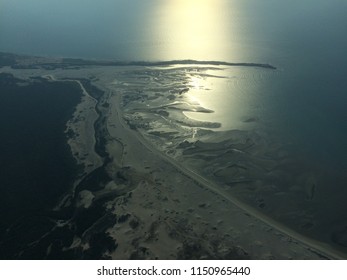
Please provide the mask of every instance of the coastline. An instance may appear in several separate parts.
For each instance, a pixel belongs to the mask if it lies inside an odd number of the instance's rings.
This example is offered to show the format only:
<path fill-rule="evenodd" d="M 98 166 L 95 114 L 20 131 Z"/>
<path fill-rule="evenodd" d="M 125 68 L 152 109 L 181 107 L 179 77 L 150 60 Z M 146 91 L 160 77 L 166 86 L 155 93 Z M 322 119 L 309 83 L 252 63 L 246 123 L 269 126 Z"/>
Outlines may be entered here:
<path fill-rule="evenodd" d="M 27 80 L 10 75 L 4 78 L 2 77 L 7 74 L 2 73 L 1 93 L 2 107 L 2 120 L 1 125 L 3 136 L 1 140 L 1 152 L 2 156 L 1 171 L 1 216 L 0 245 L 1 249 L 0 258 L 4 259 L 21 258 L 21 250 L 46 232 L 53 224 L 49 218 L 49 213 L 59 199 L 70 190 L 79 171 L 78 167 L 71 153 L 64 130 L 66 121 L 70 118 L 76 106 L 80 101 L 81 93 L 78 88 L 68 82 L 59 83 L 33 77 Z M 31 258 L 36 258 L 34 253 Z"/>
<path fill-rule="evenodd" d="M 129 75 L 135 73 L 145 73 L 139 87 L 143 86 L 152 77 L 157 78 L 160 73 L 156 67 L 167 66 L 161 65 L 90 65 L 64 64 L 48 69 L 44 60 L 40 65 L 36 64 L 14 69 L 3 67 L 2 71 L 9 72 L 28 79 L 33 75 L 54 81 L 68 81 L 77 83 L 83 92 L 83 96 L 72 118 L 68 121 L 66 130 L 73 155 L 84 171 L 74 185 L 73 192 L 63 199 L 53 211 L 58 218 L 55 226 L 36 243 L 40 245 L 51 243 L 58 231 L 63 238 L 62 244 L 51 244 L 44 258 L 98 259 L 102 258 L 123 259 L 188 259 L 192 258 L 235 259 L 307 259 L 346 258 L 346 254 L 338 252 L 326 245 L 303 236 L 275 221 L 232 195 L 223 184 L 211 181 L 210 173 L 204 173 L 203 177 L 194 169 L 203 166 L 204 159 L 213 154 L 217 155 L 226 142 L 209 142 L 205 139 L 221 137 L 211 130 L 215 124 L 194 122 L 183 122 L 183 110 L 188 109 L 175 102 L 175 106 L 158 107 L 166 97 L 161 91 L 143 94 L 133 85 Z M 182 75 L 181 86 L 169 85 L 167 90 L 173 98 L 181 101 L 193 110 L 208 112 L 205 108 L 185 102 L 184 91 L 187 85 Z M 249 144 L 232 134 L 240 143 L 227 148 L 235 153 L 240 152 Z M 212 66 L 241 66 L 264 67 L 254 64 L 218 64 Z M 165 72 L 181 78 L 180 72 Z M 97 99 L 93 93 L 93 89 L 99 93 Z M 184 61 L 184 65 L 190 66 L 191 61 Z M 208 68 L 211 63 L 200 63 Z M 101 240 L 101 244 L 96 244 L 96 240 Z M 83 83 L 84 79 L 92 84 Z"/>

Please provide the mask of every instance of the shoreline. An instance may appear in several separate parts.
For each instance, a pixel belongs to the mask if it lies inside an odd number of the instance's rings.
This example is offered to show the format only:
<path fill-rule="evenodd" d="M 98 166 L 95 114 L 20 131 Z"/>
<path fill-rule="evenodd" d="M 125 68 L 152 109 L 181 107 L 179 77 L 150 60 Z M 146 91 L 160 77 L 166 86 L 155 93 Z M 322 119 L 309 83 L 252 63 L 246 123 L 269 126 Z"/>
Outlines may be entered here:
<path fill-rule="evenodd" d="M 242 138 L 235 140 L 232 145 L 227 142 L 213 142 L 229 139 L 230 135 L 222 136 L 206 129 L 197 129 L 194 121 L 190 126 L 182 125 L 180 109 L 192 105 L 194 109 L 209 112 L 196 104 L 186 103 L 184 95 L 187 87 L 187 77 L 180 77 L 181 70 L 152 70 L 140 66 L 118 67 L 108 67 L 96 66 L 77 69 L 55 68 L 50 70 L 29 68 L 20 70 L 7 67 L 1 69 L 28 79 L 33 76 L 44 77 L 48 80 L 71 81 L 79 85 L 84 97 L 76 108 L 74 117 L 68 123 L 79 136 L 68 141 L 75 141 L 74 154 L 78 153 L 87 168 L 75 184 L 75 188 L 69 200 L 65 197 L 52 213 L 57 224 L 37 242 L 38 246 L 51 243 L 58 232 L 64 242 L 50 246 L 45 258 L 67 258 L 156 259 L 224 258 L 247 259 L 321 259 L 328 258 L 345 259 L 346 254 L 318 241 L 305 237 L 257 210 L 252 206 L 236 198 L 220 183 L 211 181 L 210 174 L 198 172 L 200 159 L 196 156 L 195 151 L 205 161 L 211 154 L 218 157 L 219 151 L 230 151 L 234 153 L 233 160 L 238 160 L 238 153 L 242 153 Z M 144 73 L 138 87 L 148 86 L 150 79 L 169 72 L 179 83 L 172 85 L 163 77 L 165 89 L 170 95 L 170 102 L 162 103 L 166 96 L 158 85 L 144 93 L 137 90 L 130 79 L 138 80 L 133 73 Z M 189 159 L 197 162 L 193 169 L 189 164 Z M 190 254 L 191 248 L 198 248 L 196 254 Z M 174 103 L 174 99 L 178 99 L 181 103 Z M 214 137 L 210 142 L 202 142 Z M 94 163 L 88 167 L 87 161 Z M 161 107 L 157 104 L 170 104 Z M 80 118 L 79 122 L 72 121 Z"/>
<path fill-rule="evenodd" d="M 11 66 L 14 69 L 22 69 L 42 67 L 48 70 L 55 67 L 73 67 L 96 66 L 119 66 L 117 67 L 125 66 L 138 66 L 159 67 L 163 66 L 186 65 L 195 65 L 202 66 L 206 65 L 219 66 L 231 66 L 252 67 L 256 67 L 274 70 L 278 69 L 271 64 L 265 63 L 236 62 L 221 61 L 215 60 L 196 60 L 188 59 L 178 60 L 156 61 L 125 61 L 103 60 L 91 60 L 80 58 L 56 58 L 52 57 L 48 58 L 38 57 L 26 55 L 18 55 L 7 53 L 0 52 L 0 55 L 5 57 L 8 56 L 13 60 L 10 60 Z M 12 63 L 17 59 L 21 61 L 21 64 Z M 25 59 L 29 62 L 23 63 Z M 48 59 L 49 63 L 46 63 Z"/>
<path fill-rule="evenodd" d="M 3 108 L 2 113 L 3 122 L 1 126 L 4 133 L 2 140 L 2 158 L 3 162 L 1 180 L 1 214 L 2 222 L 0 235 L 1 259 L 21 259 L 21 250 L 30 245 L 28 240 L 35 240 L 40 238 L 47 228 L 53 226 L 53 222 L 48 218 L 48 214 L 60 198 L 70 191 L 79 170 L 67 141 L 65 130 L 66 123 L 72 116 L 74 110 L 79 103 L 82 95 L 80 91 L 69 82 L 50 82 L 37 76 L 26 79 L 20 78 L 15 74 L 7 72 L 7 78 L 2 71 L 1 95 Z M 35 258 L 35 253 L 31 256 Z"/>

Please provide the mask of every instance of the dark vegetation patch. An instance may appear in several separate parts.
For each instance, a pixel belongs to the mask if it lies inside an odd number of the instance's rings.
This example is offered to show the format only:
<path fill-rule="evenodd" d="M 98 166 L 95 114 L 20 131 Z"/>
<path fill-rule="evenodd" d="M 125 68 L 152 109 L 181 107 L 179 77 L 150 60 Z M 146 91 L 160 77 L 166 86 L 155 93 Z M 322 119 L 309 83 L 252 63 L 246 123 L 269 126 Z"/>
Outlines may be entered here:
<path fill-rule="evenodd" d="M 96 169 L 89 174 L 80 182 L 76 188 L 76 193 L 77 193 L 83 190 L 96 191 L 101 190 L 111 179 L 111 177 L 110 177 L 105 169 L 104 165 Z"/>
<path fill-rule="evenodd" d="M 91 236 L 91 237 L 89 241 L 90 248 L 86 251 L 83 258 L 86 259 L 93 259 L 91 260 L 100 259 L 108 259 L 108 257 L 106 257 L 105 253 L 110 253 L 116 250 L 118 246 L 117 242 L 111 237 L 110 237 L 108 233 L 102 232 L 98 232 Z"/>
<path fill-rule="evenodd" d="M 185 241 L 177 256 L 178 259 L 188 260 L 207 259 L 213 260 L 213 259 L 236 260 L 243 260 L 250 259 L 250 255 L 241 248 L 236 246 L 232 246 L 227 248 L 221 248 L 221 244 L 217 241 L 211 241 L 212 246 L 212 250 L 203 246 L 201 242 L 189 241 Z"/>

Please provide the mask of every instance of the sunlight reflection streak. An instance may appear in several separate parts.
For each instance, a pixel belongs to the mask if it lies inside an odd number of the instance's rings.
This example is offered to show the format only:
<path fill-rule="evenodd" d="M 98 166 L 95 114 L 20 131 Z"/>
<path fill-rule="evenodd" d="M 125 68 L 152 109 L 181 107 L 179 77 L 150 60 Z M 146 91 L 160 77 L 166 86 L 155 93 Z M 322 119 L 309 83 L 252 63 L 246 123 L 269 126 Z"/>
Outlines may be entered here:
<path fill-rule="evenodd" d="M 229 21 L 228 15 L 231 13 L 225 11 L 225 0 L 174 0 L 172 1 L 166 1 L 160 8 L 164 15 L 162 26 L 157 29 L 153 35 L 157 37 L 161 34 L 167 34 L 171 42 L 168 46 L 167 51 L 170 57 L 181 59 L 193 59 L 206 60 L 218 57 L 224 59 L 231 56 L 232 49 L 225 43 L 230 41 L 229 38 L 234 36 L 237 30 L 230 30 L 230 27 L 226 28 L 225 22 Z"/>

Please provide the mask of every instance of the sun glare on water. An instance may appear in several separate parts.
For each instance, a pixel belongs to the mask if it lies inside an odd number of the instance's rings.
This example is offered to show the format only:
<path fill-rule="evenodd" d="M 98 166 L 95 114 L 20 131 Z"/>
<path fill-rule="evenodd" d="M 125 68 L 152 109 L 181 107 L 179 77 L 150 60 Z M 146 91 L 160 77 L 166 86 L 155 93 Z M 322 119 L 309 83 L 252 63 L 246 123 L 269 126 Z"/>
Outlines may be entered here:
<path fill-rule="evenodd" d="M 194 89 L 200 89 L 202 86 L 202 79 L 197 77 L 194 77 L 194 76 L 190 78 L 190 80 L 189 85 Z"/>
<path fill-rule="evenodd" d="M 161 37 L 161 34 L 166 34 L 170 41 L 167 51 L 172 58 L 179 59 L 217 60 L 225 57 L 230 57 L 230 45 L 228 45 L 230 33 L 235 35 L 236 30 L 227 29 L 225 24 L 228 20 L 228 12 L 225 11 L 225 0 L 174 0 L 172 1 L 166 1 L 160 8 L 160 14 L 164 14 L 161 27 L 155 27 L 157 34 L 153 34 L 157 39 Z"/>

